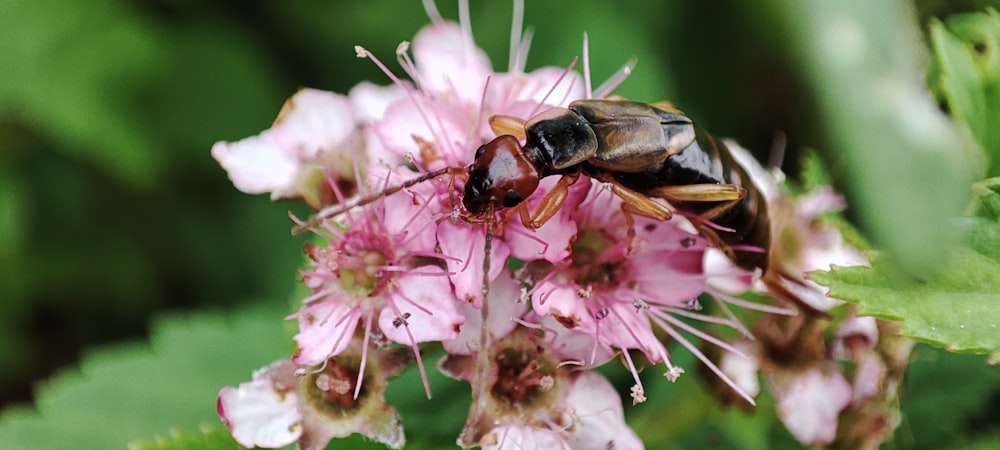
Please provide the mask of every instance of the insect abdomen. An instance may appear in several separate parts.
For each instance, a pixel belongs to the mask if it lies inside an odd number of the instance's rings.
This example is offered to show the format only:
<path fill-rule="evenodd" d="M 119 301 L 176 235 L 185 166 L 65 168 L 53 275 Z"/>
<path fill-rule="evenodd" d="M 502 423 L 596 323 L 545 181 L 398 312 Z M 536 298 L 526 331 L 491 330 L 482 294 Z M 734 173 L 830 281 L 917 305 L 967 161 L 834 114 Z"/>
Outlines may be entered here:
<path fill-rule="evenodd" d="M 768 267 L 771 234 L 769 217 L 765 199 L 746 171 L 734 160 L 728 147 L 701 128 L 695 127 L 696 139 L 690 146 L 666 159 L 660 166 L 641 173 L 614 173 L 615 179 L 623 185 L 638 192 L 655 194 L 657 187 L 705 184 L 732 184 L 742 186 L 747 193 L 744 198 L 714 218 L 708 218 L 715 224 L 735 231 L 716 230 L 715 232 L 723 243 L 731 247 L 754 247 L 756 251 L 735 251 L 733 262 L 739 266 L 748 269 L 760 268 L 766 272 Z M 679 201 L 668 199 L 673 207 L 684 212 L 701 215 L 721 204 L 717 202 Z"/>

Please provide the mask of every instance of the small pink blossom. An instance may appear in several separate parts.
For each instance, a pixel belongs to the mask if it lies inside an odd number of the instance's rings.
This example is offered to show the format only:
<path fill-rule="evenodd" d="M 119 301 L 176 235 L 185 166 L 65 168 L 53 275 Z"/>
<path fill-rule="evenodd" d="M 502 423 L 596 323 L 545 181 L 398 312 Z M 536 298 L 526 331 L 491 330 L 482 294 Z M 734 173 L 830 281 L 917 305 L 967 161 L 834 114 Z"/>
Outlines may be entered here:
<path fill-rule="evenodd" d="M 786 374 L 772 380 L 772 391 L 777 399 L 777 410 L 780 418 L 787 428 L 797 440 L 807 445 L 823 445 L 831 443 L 836 437 L 839 413 L 851 402 L 852 390 L 850 385 L 839 371 L 814 367 L 797 374 Z"/>
<path fill-rule="evenodd" d="M 483 450 L 511 450 L 534 449 L 572 450 L 571 447 L 564 436 L 557 432 L 549 429 L 524 425 L 508 425 L 495 428 L 483 441 L 482 446 Z"/>
<path fill-rule="evenodd" d="M 369 368 L 369 382 L 360 398 L 352 396 L 353 384 L 357 378 L 354 372 L 362 369 L 358 364 L 361 358 L 356 353 L 348 357 L 332 358 L 317 372 L 302 374 L 291 361 L 283 360 L 255 372 L 251 381 L 242 383 L 237 388 L 225 387 L 220 391 L 217 402 L 217 412 L 239 444 L 245 447 L 279 448 L 297 441 L 300 449 L 315 450 L 323 449 L 332 438 L 359 433 L 394 448 L 401 448 L 404 442 L 403 432 L 397 412 L 384 402 L 385 379 L 399 371 L 406 359 L 391 351 L 379 353 Z"/>
<path fill-rule="evenodd" d="M 353 213 L 346 216 L 347 229 L 341 232 L 339 225 L 327 224 L 322 232 L 328 239 L 329 247 L 307 246 L 312 268 L 303 271 L 303 283 L 313 291 L 303 302 L 303 309 L 292 317 L 299 318 L 300 332 L 295 337 L 299 348 L 292 360 L 297 364 L 312 366 L 320 363 L 346 349 L 360 324 L 366 344 L 373 335 L 412 347 L 417 353 L 417 343 L 454 339 L 465 317 L 459 312 L 444 270 L 439 267 L 438 254 L 434 252 L 433 221 L 424 205 L 425 200 L 407 201 L 407 195 L 399 195 L 365 208 L 366 214 L 356 217 Z"/>
<path fill-rule="evenodd" d="M 633 430 L 625 423 L 623 409 L 616 390 L 604 377 L 592 372 L 583 372 L 573 381 L 565 400 L 566 408 L 573 420 L 572 424 L 569 428 L 570 434 L 568 442 L 573 449 L 582 449 L 602 450 L 606 449 L 627 450 L 643 449 L 643 444 Z"/>
<path fill-rule="evenodd" d="M 636 450 L 645 448 L 637 436 L 625 423 L 623 409 L 617 393 L 611 384 L 600 375 L 592 372 L 581 372 L 568 378 L 570 384 L 563 398 L 557 400 L 549 408 L 549 418 L 537 417 L 538 421 L 518 424 L 508 423 L 495 427 L 483 439 L 483 449 L 518 449 L 531 448 L 597 450 L 613 449 L 620 450 Z M 501 422 L 508 422 L 511 418 L 500 418 Z"/>
<path fill-rule="evenodd" d="M 640 217 L 635 218 L 635 241 L 630 252 L 628 242 L 628 227 L 622 214 L 621 200 L 599 185 L 594 185 L 586 199 L 577 209 L 571 209 L 578 231 L 568 258 L 555 264 L 532 291 L 532 311 L 540 316 L 552 316 L 566 329 L 593 335 L 595 348 L 589 354 L 598 355 L 598 348 L 642 351 L 650 361 L 665 363 L 667 379 L 675 379 L 683 370 L 673 365 L 666 349 L 654 331 L 654 327 L 668 334 L 694 353 L 730 385 L 739 390 L 723 373 L 676 330 L 680 329 L 733 351 L 729 345 L 695 329 L 673 316 L 678 315 L 723 323 L 738 328 L 733 322 L 710 318 L 689 310 L 706 287 L 704 261 L 707 244 L 704 239 L 683 225 L 683 219 L 662 222 Z M 632 395 L 636 403 L 644 400 L 643 389 L 627 352 L 622 352 L 637 382 Z M 753 399 L 740 391 L 749 402 Z M 595 361 L 583 361 L 587 366 Z"/>
<path fill-rule="evenodd" d="M 287 101 L 272 127 L 258 135 L 235 142 L 217 142 L 212 149 L 211 154 L 228 173 L 235 186 L 241 191 L 254 194 L 270 192 L 272 199 L 304 197 L 316 206 L 320 205 L 317 190 L 324 182 L 318 169 L 331 163 L 344 167 L 345 171 L 339 174 L 342 179 L 354 180 L 349 158 L 357 145 L 353 114 L 350 103 L 346 97 L 334 93 L 312 89 L 302 89 Z"/>
<path fill-rule="evenodd" d="M 491 309 L 487 325 L 490 335 L 493 341 L 503 339 L 517 327 L 521 318 L 526 312 L 528 308 L 527 302 L 516 301 L 520 297 L 519 286 L 509 275 L 500 275 L 491 284 L 489 298 Z M 461 326 L 460 333 L 455 339 L 442 341 L 443 346 L 447 352 L 453 355 L 467 355 L 475 353 L 480 347 L 481 329 L 484 325 L 480 311 L 473 304 L 466 302 L 459 302 L 458 310 L 465 315 L 465 320 Z"/>
<path fill-rule="evenodd" d="M 225 386 L 219 393 L 217 403 L 217 413 L 230 430 L 235 440 L 241 445 L 247 448 L 255 447 L 274 448 L 285 446 L 299 439 L 303 433 L 302 420 L 296 387 L 298 381 L 293 374 L 295 367 L 288 361 L 279 361 L 255 372 L 252 381 L 242 383 L 236 388 Z"/>
<path fill-rule="evenodd" d="M 739 340 L 732 345 L 742 351 L 750 357 L 741 356 L 731 353 L 724 353 L 718 367 L 741 389 L 752 397 L 756 397 L 760 392 L 760 384 L 758 371 L 760 367 L 759 356 L 755 354 L 756 350 L 752 344 L 745 340 Z"/>

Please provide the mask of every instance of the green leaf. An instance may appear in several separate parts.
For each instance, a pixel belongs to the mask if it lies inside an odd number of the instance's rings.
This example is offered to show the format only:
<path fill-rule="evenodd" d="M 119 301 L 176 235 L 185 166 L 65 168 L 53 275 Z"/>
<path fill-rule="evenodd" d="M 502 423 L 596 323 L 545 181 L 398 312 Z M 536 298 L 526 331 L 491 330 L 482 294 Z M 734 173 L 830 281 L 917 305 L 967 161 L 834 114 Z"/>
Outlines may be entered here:
<path fill-rule="evenodd" d="M 240 448 L 233 439 L 226 428 L 220 425 L 207 425 L 202 427 L 199 433 L 190 433 L 175 431 L 166 437 L 160 437 L 150 440 L 136 442 L 129 445 L 130 450 L 217 450 L 231 450 L 235 448 Z"/>
<path fill-rule="evenodd" d="M 1000 177 L 996 177 L 974 183 L 972 187 L 977 196 L 982 207 L 989 215 L 996 219 L 1000 219 Z"/>
<path fill-rule="evenodd" d="M 901 267 L 912 273 L 923 273 L 940 262 L 939 256 L 951 240 L 940 233 L 950 218 L 959 216 L 968 200 L 973 164 L 969 159 L 959 130 L 938 111 L 924 87 L 913 81 L 913 74 L 920 72 L 924 57 L 908 5 L 903 2 L 876 2 L 861 0 L 822 2 L 773 0 L 767 3 L 782 20 L 795 48 L 795 60 L 812 91 L 827 140 L 820 150 L 844 162 L 848 178 L 844 191 L 860 225 L 876 246 L 898 255 Z M 927 239 L 928 234 L 936 234 L 937 239 Z"/>
<path fill-rule="evenodd" d="M 1000 122 L 1000 88 L 1000 13 L 991 8 L 987 12 L 956 15 L 948 18 L 945 23 L 935 20 L 930 21 L 929 31 L 934 57 L 933 69 L 929 78 L 931 85 L 956 121 L 968 127 L 978 143 L 992 158 L 990 174 L 997 175 L 1000 170 L 1000 130 L 994 125 Z"/>
<path fill-rule="evenodd" d="M 925 345 L 917 345 L 913 350 L 905 377 L 906 383 L 905 395 L 901 398 L 902 423 L 896 433 L 897 448 L 956 448 L 956 443 L 969 439 L 971 431 L 988 432 L 981 427 L 972 425 L 977 421 L 996 426 L 996 421 L 990 413 L 991 396 L 1000 393 L 1000 369 L 982 364 L 981 358 L 968 355 L 951 354 Z"/>
<path fill-rule="evenodd" d="M 0 9 L 0 52 L 8 62 L 0 73 L 0 116 L 11 116 L 34 127 L 74 157 L 106 170 L 110 174 L 135 186 L 149 187 L 159 181 L 166 151 L 149 151 L 163 148 L 145 131 L 140 118 L 131 113 L 129 95 L 145 75 L 169 68 L 158 64 L 156 34 L 144 16 L 111 0 L 100 0 L 84 3 L 49 0 L 5 1 Z"/>
<path fill-rule="evenodd" d="M 1000 448 L 1000 431 L 989 436 L 983 437 L 968 443 L 958 448 L 964 450 L 992 450 Z"/>
<path fill-rule="evenodd" d="M 811 272 L 810 278 L 830 288 L 830 296 L 858 304 L 858 314 L 902 321 L 901 334 L 954 352 L 988 354 L 992 361 L 1000 361 L 1000 224 L 982 219 L 969 219 L 960 223 L 965 236 L 964 245 L 952 249 L 944 259 L 943 270 L 918 281 L 902 273 L 886 257 L 872 257 L 872 267 L 840 267 L 828 272 Z"/>
<path fill-rule="evenodd" d="M 291 349 L 281 321 L 285 311 L 283 301 L 270 306 L 247 309 L 230 318 L 218 313 L 168 317 L 154 325 L 149 344 L 135 343 L 95 351 L 83 359 L 79 370 L 66 370 L 40 387 L 36 394 L 37 409 L 22 407 L 6 409 L 0 415 L 0 439 L 7 448 L 122 448 L 130 441 L 165 434 L 169 429 L 197 430 L 202 423 L 219 423 L 215 410 L 215 399 L 219 388 L 249 379 L 254 369 L 288 355 Z"/>

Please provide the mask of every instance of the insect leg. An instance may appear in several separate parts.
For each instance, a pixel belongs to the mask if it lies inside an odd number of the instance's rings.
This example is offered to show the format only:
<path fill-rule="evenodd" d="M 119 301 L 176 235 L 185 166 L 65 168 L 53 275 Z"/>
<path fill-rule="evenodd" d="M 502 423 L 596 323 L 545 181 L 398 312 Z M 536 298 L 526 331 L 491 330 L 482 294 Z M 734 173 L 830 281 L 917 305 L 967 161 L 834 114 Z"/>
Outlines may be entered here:
<path fill-rule="evenodd" d="M 706 219 L 711 220 L 735 206 L 747 195 L 746 189 L 741 186 L 733 184 L 694 184 L 692 185 L 665 186 L 654 189 L 654 195 L 670 201 L 685 202 L 725 202 L 717 206 L 711 208 L 700 215 Z"/>
<path fill-rule="evenodd" d="M 610 186 L 613 193 L 623 200 L 621 208 L 627 227 L 627 252 L 631 254 L 636 234 L 635 227 L 634 215 L 638 215 L 658 220 L 669 220 L 674 214 L 664 205 L 655 201 L 649 197 L 627 188 L 613 179 L 604 180 Z"/>
<path fill-rule="evenodd" d="M 543 196 L 540 203 L 533 212 L 529 211 L 526 203 L 522 203 L 519 212 L 522 222 L 526 226 L 530 228 L 536 229 L 540 227 L 554 216 L 562 206 L 568 195 L 568 188 L 577 181 L 579 177 L 579 173 L 566 174 L 561 176 L 554 187 Z"/>
<path fill-rule="evenodd" d="M 511 135 L 519 139 L 526 138 L 525 130 L 526 120 L 517 117 L 502 115 L 492 115 L 489 120 L 490 125 L 496 136 L 507 135 Z"/>
<path fill-rule="evenodd" d="M 613 193 L 623 200 L 625 204 L 629 206 L 630 212 L 646 217 L 658 220 L 669 220 L 674 214 L 664 205 L 655 201 L 650 197 L 629 189 L 613 179 L 608 179 L 603 181 L 609 184 Z"/>

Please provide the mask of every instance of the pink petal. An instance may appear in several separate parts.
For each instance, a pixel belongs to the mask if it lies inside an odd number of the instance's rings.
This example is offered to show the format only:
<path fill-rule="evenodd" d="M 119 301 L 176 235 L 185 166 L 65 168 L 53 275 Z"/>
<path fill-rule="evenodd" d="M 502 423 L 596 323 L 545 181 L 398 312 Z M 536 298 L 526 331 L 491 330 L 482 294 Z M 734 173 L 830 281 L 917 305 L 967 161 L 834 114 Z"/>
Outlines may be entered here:
<path fill-rule="evenodd" d="M 459 25 L 451 22 L 440 22 L 425 27 L 419 31 L 413 40 L 413 49 L 414 61 L 420 74 L 419 84 L 422 90 L 433 93 L 449 93 L 457 97 L 454 102 L 459 103 L 463 102 L 476 104 L 480 101 L 487 76 L 492 74 L 491 62 L 483 50 L 476 47 L 469 36 L 465 35 Z"/>
<path fill-rule="evenodd" d="M 482 450 L 513 450 L 536 449 L 568 450 L 572 448 L 560 434 L 552 430 L 526 425 L 498 426 L 483 438 Z M 496 440 L 494 444 L 486 443 L 491 440 Z"/>
<path fill-rule="evenodd" d="M 380 86 L 368 81 L 363 81 L 356 85 L 349 91 L 348 96 L 354 116 L 359 123 L 364 123 L 374 121 L 382 118 L 389 105 L 400 100 L 405 101 L 406 96 L 404 90 L 396 85 Z"/>
<path fill-rule="evenodd" d="M 622 450 L 643 449 L 643 444 L 635 433 L 625 422 L 619 394 L 603 376 L 592 372 L 582 372 L 569 389 L 565 402 L 567 407 L 574 412 L 575 422 L 571 428 L 572 432 L 568 442 L 573 449 L 592 450 L 602 450 L 609 449 Z"/>
<path fill-rule="evenodd" d="M 648 318 L 644 313 L 636 311 L 633 306 L 618 303 L 608 308 L 609 312 L 605 319 L 600 321 L 600 341 L 617 348 L 637 349 L 643 352 L 650 361 L 654 363 L 661 361 L 666 352 L 663 346 L 654 334 Z"/>
<path fill-rule="evenodd" d="M 705 251 L 703 261 L 704 271 L 707 278 L 707 285 L 722 292 L 737 295 L 742 294 L 754 286 L 755 280 L 754 274 L 735 265 L 729 257 L 722 251 L 714 248 L 710 248 Z"/>
<path fill-rule="evenodd" d="M 581 297 L 576 285 L 561 285 L 551 281 L 536 289 L 532 297 L 532 308 L 535 313 L 541 316 L 554 316 L 564 327 L 589 333 L 593 333 L 594 327 L 593 315 Z"/>
<path fill-rule="evenodd" d="M 870 400 L 874 398 L 882 391 L 888 371 L 885 363 L 882 359 L 875 351 L 870 352 L 865 352 L 857 357 L 857 368 L 853 382 L 853 394 L 851 403 L 860 407 Z"/>
<path fill-rule="evenodd" d="M 277 143 L 287 151 L 293 152 L 303 161 L 314 159 L 321 152 L 330 151 L 343 144 L 355 129 L 355 122 L 350 104 L 345 96 L 330 92 L 307 88 L 300 90 L 286 102 L 281 114 L 272 128 Z"/>
<path fill-rule="evenodd" d="M 251 448 L 256 446 L 268 448 L 282 447 L 298 440 L 303 431 L 301 414 L 298 408 L 298 398 L 294 385 L 277 384 L 269 375 L 276 370 L 290 372 L 293 367 L 288 361 L 280 361 L 255 376 L 253 381 L 241 383 L 237 388 L 225 387 L 219 392 L 217 403 L 217 412 L 232 434 L 235 440 L 244 447 Z"/>
<path fill-rule="evenodd" d="M 281 147 L 276 140 L 271 130 L 266 130 L 259 135 L 246 138 L 236 142 L 218 142 L 214 144 L 211 153 L 213 157 L 227 172 L 235 187 L 244 193 L 255 194 L 280 190 L 294 185 L 300 166 L 298 158 Z"/>
<path fill-rule="evenodd" d="M 323 363 L 329 357 L 340 353 L 346 349 L 351 342 L 360 317 L 360 312 L 351 306 L 331 299 L 326 299 L 310 306 L 301 312 L 299 321 L 300 331 L 294 338 L 298 345 L 298 351 L 293 361 L 296 365 L 315 365 Z"/>
<path fill-rule="evenodd" d="M 365 153 L 370 164 L 369 169 L 375 166 L 381 166 L 396 167 L 401 164 L 402 159 L 400 154 L 390 150 L 383 144 L 374 124 L 362 126 L 361 134 Z"/>
<path fill-rule="evenodd" d="M 546 330 L 545 339 L 550 350 L 559 357 L 560 361 L 573 361 L 580 364 L 581 368 L 587 369 L 599 366 L 611 360 L 615 353 L 606 345 L 600 345 L 596 343 L 592 332 L 585 332 L 579 329 L 568 330 L 551 316 L 537 316 L 533 311 L 525 320 L 537 323 Z"/>
<path fill-rule="evenodd" d="M 412 274 L 396 278 L 396 289 L 394 303 L 398 309 L 398 313 L 387 307 L 382 309 L 379 316 L 379 327 L 386 337 L 398 343 L 407 344 L 418 342 L 438 341 L 453 339 L 458 336 L 458 329 L 466 319 L 457 309 L 456 300 L 450 290 L 449 282 L 440 268 L 432 266 L 423 266 L 412 270 L 440 275 L 432 275 L 424 276 Z M 400 315 L 403 315 L 408 326 L 397 325 Z"/>
<path fill-rule="evenodd" d="M 435 252 L 436 240 L 436 215 L 440 208 L 435 185 L 428 182 L 419 184 L 381 200 L 383 216 L 381 221 L 385 234 L 393 237 L 401 244 L 398 252 L 409 251 L 429 254 Z M 387 172 L 383 167 L 373 167 L 369 172 L 373 193 L 416 177 L 416 173 L 402 168 L 391 173 L 388 184 L 385 180 Z"/>
<path fill-rule="evenodd" d="M 814 367 L 803 372 L 793 375 L 790 379 L 779 382 L 772 391 L 777 398 L 777 410 L 782 421 L 794 437 L 805 445 L 822 445 L 829 444 L 835 439 L 840 411 L 850 403 L 852 396 L 851 387 L 841 374 L 834 370 L 825 371 L 818 367 Z"/>
<path fill-rule="evenodd" d="M 649 303 L 663 305 L 680 305 L 696 297 L 705 291 L 706 285 L 706 280 L 702 272 L 703 253 L 695 251 L 668 251 L 664 252 L 650 251 L 644 251 L 629 259 L 633 279 L 638 282 L 642 298 Z"/>
<path fill-rule="evenodd" d="M 513 279 L 510 274 L 504 273 L 491 283 L 489 298 L 490 311 L 489 324 L 490 332 L 494 340 L 501 339 L 515 329 L 518 325 L 515 319 L 521 318 L 527 312 L 528 304 L 519 301 L 519 286 Z M 481 311 L 467 302 L 457 302 L 458 309 L 466 318 L 461 327 L 459 335 L 454 339 L 442 342 L 445 349 L 448 353 L 465 355 L 472 354 L 479 346 L 480 332 L 482 325 L 482 318 Z"/>
<path fill-rule="evenodd" d="M 480 305 L 482 294 L 484 252 L 485 236 L 484 226 L 480 226 L 464 224 L 458 225 L 446 220 L 440 223 L 437 229 L 437 237 L 442 253 L 456 259 L 448 259 L 446 262 L 455 294 L 460 301 L 472 302 L 476 306 Z M 494 239 L 492 244 L 489 280 L 493 280 L 505 269 L 507 259 L 510 254 L 510 247 L 502 240 Z"/>
<path fill-rule="evenodd" d="M 473 119 L 474 111 L 468 111 L 446 102 L 420 97 L 420 108 L 408 99 L 392 103 L 386 110 L 383 118 L 372 125 L 374 132 L 387 152 L 397 155 L 397 161 L 408 154 L 418 158 L 428 171 L 451 165 L 466 165 L 470 163 L 474 152 L 480 143 L 468 142 L 468 132 Z M 434 145 L 431 150 L 435 153 L 430 160 L 425 159 L 415 138 Z"/>
<path fill-rule="evenodd" d="M 744 392 L 751 397 L 756 397 L 760 391 L 760 383 L 758 374 L 759 368 L 759 362 L 756 356 L 749 358 L 730 352 L 723 352 L 719 365 L 719 369 L 727 376 Z M 751 345 L 745 341 L 738 341 L 733 343 L 733 346 L 739 349 L 748 355 L 753 355 L 754 351 Z"/>
<path fill-rule="evenodd" d="M 566 106 L 570 102 L 584 97 L 584 89 L 582 77 L 576 72 L 566 72 L 565 68 L 555 67 L 546 67 L 535 70 L 529 74 L 519 73 L 499 73 L 492 76 L 485 101 L 486 110 L 499 114 L 527 118 L 553 106 Z M 544 105 L 540 104 L 544 98 Z"/>
<path fill-rule="evenodd" d="M 836 335 L 838 343 L 848 339 L 857 340 L 862 344 L 862 348 L 869 349 L 873 348 L 878 341 L 879 337 L 879 333 L 877 321 L 874 317 L 862 317 L 852 316 L 841 323 L 837 330 Z"/>

